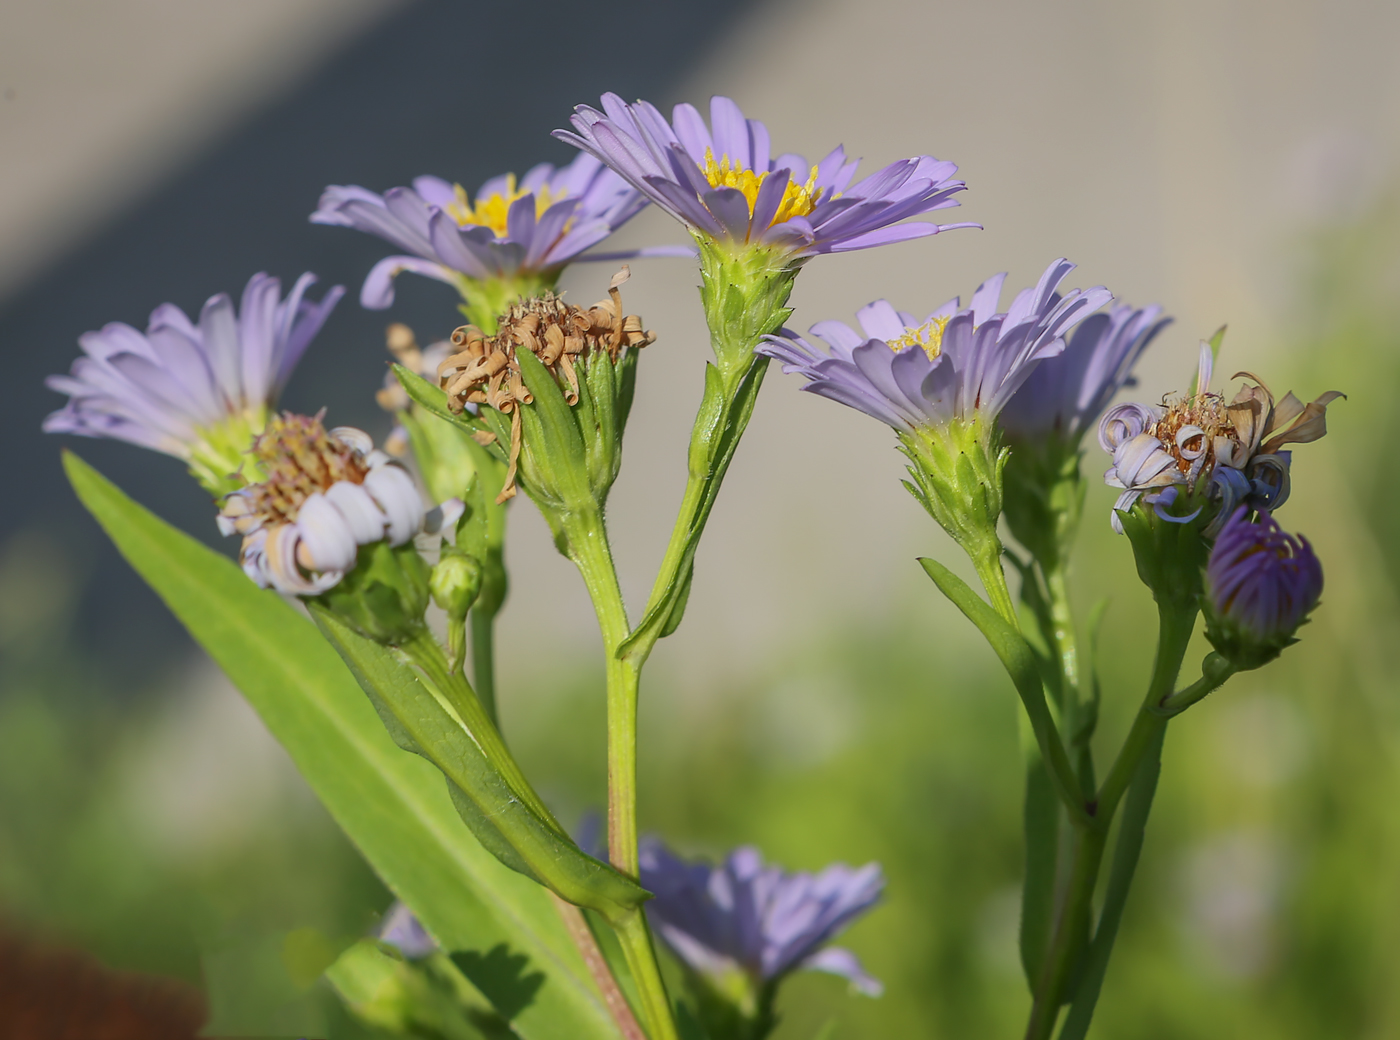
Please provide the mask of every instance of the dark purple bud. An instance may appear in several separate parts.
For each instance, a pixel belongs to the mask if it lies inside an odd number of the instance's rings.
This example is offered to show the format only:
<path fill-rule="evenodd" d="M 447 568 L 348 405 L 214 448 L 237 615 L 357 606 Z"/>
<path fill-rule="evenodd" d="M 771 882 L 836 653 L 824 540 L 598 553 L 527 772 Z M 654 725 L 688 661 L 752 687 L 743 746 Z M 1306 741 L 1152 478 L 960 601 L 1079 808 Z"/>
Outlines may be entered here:
<path fill-rule="evenodd" d="M 1276 657 L 1284 647 L 1293 643 L 1295 633 L 1319 601 L 1323 585 L 1322 567 L 1307 540 L 1287 534 L 1267 512 L 1260 512 L 1256 521 L 1249 520 L 1249 508 L 1242 506 L 1231 515 L 1218 536 L 1207 565 L 1205 604 L 1207 619 L 1207 635 L 1218 651 L 1240 670 L 1258 667 Z"/>

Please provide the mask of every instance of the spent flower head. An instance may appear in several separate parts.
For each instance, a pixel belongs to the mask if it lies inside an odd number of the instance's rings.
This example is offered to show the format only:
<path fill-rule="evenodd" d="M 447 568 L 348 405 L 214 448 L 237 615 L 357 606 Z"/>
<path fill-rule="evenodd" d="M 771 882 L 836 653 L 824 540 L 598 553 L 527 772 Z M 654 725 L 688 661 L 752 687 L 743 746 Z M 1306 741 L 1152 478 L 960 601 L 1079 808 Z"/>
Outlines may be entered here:
<path fill-rule="evenodd" d="M 879 901 L 885 881 L 878 863 L 855 869 L 837 863 L 816 874 L 787 871 L 764 862 L 759 850 L 746 846 L 733 851 L 720 865 L 684 861 L 655 839 L 645 839 L 641 847 L 641 883 L 656 895 L 645 905 L 650 922 L 678 957 L 704 980 L 712 994 L 729 1000 L 748 1017 L 769 1015 L 774 986 L 788 973 L 804 968 L 841 975 L 863 994 L 878 996 L 883 989 L 848 950 L 826 946 L 834 936 Z"/>
<path fill-rule="evenodd" d="M 1297 641 L 1293 636 L 1319 602 L 1323 586 L 1322 567 L 1306 538 L 1286 534 L 1266 510 L 1251 521 L 1249 506 L 1240 505 L 1223 524 L 1215 542 L 1206 567 L 1204 601 L 1207 637 L 1223 657 L 1237 670 L 1253 669 L 1274 659 L 1287 646 Z"/>
<path fill-rule="evenodd" d="M 510 173 L 486 181 L 472 199 L 463 187 L 432 176 L 419 176 L 410 187 L 394 187 L 381 195 L 358 186 L 330 186 L 324 192 L 311 222 L 349 227 L 380 236 L 412 255 L 388 256 L 373 267 L 362 288 L 361 304 L 373 310 L 392 305 L 394 277 L 404 270 L 452 284 L 471 304 L 481 295 L 492 317 L 520 296 L 553 287 L 563 266 L 577 260 L 612 260 L 641 255 L 690 255 L 688 248 L 667 247 L 582 256 L 646 206 L 642 195 L 592 156 L 581 155 L 565 167 L 537 164 L 519 181 Z"/>
<path fill-rule="evenodd" d="M 318 596 L 336 585 L 356 564 L 360 547 L 383 541 L 392 547 L 405 544 L 424 528 L 425 508 L 415 484 L 405 469 L 383 452 L 374 450 L 370 436 L 356 428 L 340 427 L 327 431 L 319 418 L 287 414 L 272 419 L 251 450 L 267 478 L 225 496 L 218 520 L 223 534 L 244 536 L 239 558 L 244 571 L 260 586 L 299 596 Z"/>
<path fill-rule="evenodd" d="M 848 160 L 839 145 L 816 165 L 793 153 L 771 156 L 768 130 L 761 121 L 746 118 L 733 100 L 720 96 L 712 97 L 710 127 L 691 104 L 676 105 L 670 122 L 647 101 L 628 104 L 610 92 L 601 97 L 602 111 L 581 104 L 570 119 L 575 131 L 557 130 L 554 135 L 606 163 L 646 198 L 681 221 L 699 239 L 739 248 L 764 247 L 793 261 L 821 253 L 855 250 L 920 237 L 968 224 L 900 223 L 910 217 L 958 205 L 952 196 L 966 187 L 953 178 L 957 166 L 924 155 L 898 161 L 853 184 L 859 160 Z"/>
<path fill-rule="evenodd" d="M 1118 513 L 1129 510 L 1139 498 L 1153 506 L 1164 521 L 1191 523 L 1209 507 L 1211 516 L 1203 532 L 1213 538 L 1240 503 L 1252 510 L 1275 510 L 1288 499 L 1291 489 L 1291 452 L 1283 449 L 1287 444 L 1313 442 L 1326 434 L 1326 406 L 1344 394 L 1331 390 L 1305 406 L 1291 391 L 1279 402 L 1260 378 L 1244 371 L 1232 377 L 1253 379 L 1227 401 L 1224 393 L 1210 390 L 1215 356 L 1211 345 L 1203 342 L 1193 392 L 1157 404 L 1127 403 L 1108 410 L 1099 424 L 1099 444 L 1114 460 L 1104 475 L 1105 483 L 1123 490 L 1114 506 L 1112 520 L 1115 530 L 1122 531 Z M 1182 511 L 1174 505 L 1182 494 L 1197 504 L 1193 510 Z"/>
<path fill-rule="evenodd" d="M 279 279 L 260 272 L 248 281 L 238 308 L 227 294 L 219 293 L 206 301 L 196 324 L 176 305 L 165 303 L 152 312 L 145 333 L 118 321 L 79 337 L 84 356 L 75 361 L 68 376 L 49 376 L 45 385 L 71 398 L 65 407 L 44 419 L 44 431 L 123 440 L 186 460 L 194 477 L 213 494 L 223 494 L 244 484 L 245 451 L 261 432 L 294 367 L 343 294 L 342 286 L 331 287 L 318 303 L 304 297 L 316 278 L 309 272 L 302 275 L 284 299 Z"/>
<path fill-rule="evenodd" d="M 455 351 L 438 365 L 437 376 L 453 412 L 478 411 L 482 406 L 509 420 L 507 456 L 509 468 L 497 502 L 513 497 L 525 434 L 522 407 L 534 404 L 536 390 L 527 385 L 526 358 L 541 366 L 561 392 L 564 403 L 572 409 L 582 400 L 580 374 L 600 358 L 606 359 L 610 370 L 634 361 L 636 351 L 655 341 L 655 334 L 644 329 L 640 316 L 624 314 L 619 288 L 631 275 L 625 266 L 610 282 L 608 298 L 586 309 L 571 305 L 551 292 L 519 303 L 499 317 L 497 332 L 491 336 L 472 324 L 455 329 L 450 340 Z M 538 462 L 527 476 L 533 491 L 546 492 L 545 462 L 566 465 L 566 459 L 548 459 L 542 449 Z M 609 459 L 608 485 L 616 475 L 614 459 Z M 600 432 L 620 440 L 620 430 Z M 481 438 L 489 443 L 494 436 L 488 430 Z M 630 401 L 630 383 L 623 396 Z"/>

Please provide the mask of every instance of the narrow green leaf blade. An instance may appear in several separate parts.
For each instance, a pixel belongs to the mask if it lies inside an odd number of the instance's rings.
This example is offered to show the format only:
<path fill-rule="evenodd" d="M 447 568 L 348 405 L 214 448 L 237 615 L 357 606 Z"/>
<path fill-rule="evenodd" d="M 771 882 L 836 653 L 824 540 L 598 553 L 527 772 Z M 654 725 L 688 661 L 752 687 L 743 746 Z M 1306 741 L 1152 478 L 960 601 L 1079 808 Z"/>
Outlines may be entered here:
<path fill-rule="evenodd" d="M 509 1019 L 523 1040 L 554 1040 L 558 1037 L 616 1040 L 617 1034 L 602 1001 L 546 890 L 502 865 L 471 836 L 453 808 L 440 773 L 431 764 L 397 747 L 349 671 L 312 623 L 274 593 L 256 588 L 234 563 L 148 512 L 76 456 L 65 453 L 64 466 L 76 492 L 125 556 L 246 696 L 335 818 L 390 888 L 416 911 L 432 934 L 457 958 L 470 979 Z"/>

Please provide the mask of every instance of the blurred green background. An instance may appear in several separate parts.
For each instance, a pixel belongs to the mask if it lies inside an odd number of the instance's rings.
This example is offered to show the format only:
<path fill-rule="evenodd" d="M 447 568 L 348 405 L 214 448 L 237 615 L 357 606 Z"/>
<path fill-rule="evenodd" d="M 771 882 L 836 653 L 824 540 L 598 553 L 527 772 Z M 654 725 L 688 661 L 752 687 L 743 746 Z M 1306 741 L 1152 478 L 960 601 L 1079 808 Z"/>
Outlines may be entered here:
<path fill-rule="evenodd" d="M 1114 1040 L 1400 1036 L 1400 836 L 1396 648 L 1400 641 L 1397 436 L 1400 426 L 1400 191 L 1357 219 L 1310 240 L 1288 321 L 1293 340 L 1263 376 L 1280 392 L 1292 387 L 1306 400 L 1334 386 L 1352 395 L 1332 408 L 1329 437 L 1296 451 L 1293 497 L 1279 518 L 1314 541 L 1327 572 L 1324 606 L 1283 660 L 1239 678 L 1173 724 L 1145 854 L 1093 1035 Z M 788 867 L 816 869 L 833 860 L 880 860 L 889 878 L 888 899 L 844 939 L 888 987 L 881 1000 L 848 996 L 839 979 L 801 974 L 784 989 L 780 1038 L 802 1040 L 834 1021 L 836 1038 L 1016 1036 L 1026 1008 L 1015 945 L 1021 838 L 1014 695 L 992 657 L 912 563 L 880 611 L 835 630 L 814 630 L 740 681 L 699 698 L 665 696 L 676 669 L 656 668 L 644 714 L 643 821 L 689 853 L 716 855 L 745 840 Z M 323 956 L 371 927 L 389 898 L 211 666 L 174 667 L 144 690 L 114 690 L 112 676 L 71 627 L 88 566 L 53 533 L 31 528 L 9 537 L 0 561 L 0 913 L 123 967 L 175 975 L 210 988 L 214 1032 L 362 1036 L 315 975 Z M 504 692 L 504 726 L 539 788 L 570 819 L 604 800 L 602 669 L 590 655 L 547 663 L 525 687 Z M 1108 530 L 1109 489 L 1093 487 L 1076 573 L 1082 605 L 1110 597 L 1100 660 L 1106 695 L 1099 758 L 1116 748 L 1145 683 L 1154 628 L 1150 599 L 1134 578 L 1128 545 Z M 951 561 L 950 544 L 929 525 L 927 550 Z M 898 460 L 892 451 L 870 461 L 894 482 Z M 832 547 L 844 567 L 859 546 Z M 1144 385 L 1137 395 L 1152 400 L 1169 387 Z M 1092 447 L 1084 464 L 1093 473 L 1103 462 Z"/>

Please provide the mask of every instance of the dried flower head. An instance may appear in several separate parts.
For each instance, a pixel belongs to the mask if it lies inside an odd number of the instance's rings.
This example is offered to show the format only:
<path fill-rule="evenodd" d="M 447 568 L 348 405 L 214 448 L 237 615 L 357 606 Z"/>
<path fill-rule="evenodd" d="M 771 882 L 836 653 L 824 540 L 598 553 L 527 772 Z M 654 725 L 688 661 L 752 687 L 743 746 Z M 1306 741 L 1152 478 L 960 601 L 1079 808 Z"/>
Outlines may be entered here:
<path fill-rule="evenodd" d="M 631 275 L 626 266 L 610 282 L 608 298 L 587 309 L 574 307 L 552 292 L 521 302 L 500 317 L 497 334 L 489 336 L 472 324 L 455 329 L 450 341 L 458 350 L 439 365 L 437 374 L 451 409 L 459 413 L 474 405 L 484 405 L 511 417 L 510 467 L 498 502 L 513 496 L 521 435 L 519 407 L 534 400 L 523 379 L 519 362 L 521 350 L 531 352 L 558 381 L 570 406 L 577 403 L 579 396 L 578 364 L 600 352 L 615 364 L 626 350 L 641 348 L 655 341 L 655 333 L 644 330 L 640 316 L 624 314 L 620 299 L 620 287 Z M 491 434 L 483 434 L 489 444 Z"/>
<path fill-rule="evenodd" d="M 1200 513 L 1199 509 L 1184 517 L 1162 511 L 1181 491 L 1195 489 L 1204 478 L 1209 499 L 1219 507 L 1207 533 L 1213 535 L 1242 502 L 1252 510 L 1274 510 L 1289 498 L 1291 454 L 1284 445 L 1316 441 L 1326 434 L 1326 407 L 1344 394 L 1331 390 L 1305 406 L 1291 391 L 1280 402 L 1258 376 L 1242 371 L 1231 378 L 1252 378 L 1227 404 L 1225 394 L 1209 390 L 1213 368 L 1213 353 L 1209 344 L 1202 343 L 1196 386 L 1191 393 L 1174 400 L 1165 397 L 1160 406 L 1128 403 L 1109 410 L 1099 426 L 1100 445 L 1113 456 L 1113 464 L 1104 475 L 1106 484 L 1124 489 L 1115 505 L 1114 524 L 1118 527 L 1117 512 L 1130 508 L 1139 497 L 1154 505 L 1162 518 L 1186 523 Z"/>
<path fill-rule="evenodd" d="M 327 431 L 318 417 L 287 414 L 272 420 L 250 452 L 268 475 L 266 480 L 230 494 L 224 500 L 218 520 L 224 535 L 244 535 L 240 558 L 244 571 L 259 585 L 295 595 L 318 595 L 335 585 L 355 564 L 360 546 L 386 539 L 392 546 L 405 543 L 423 528 L 425 512 L 422 500 L 408 472 L 382 452 L 375 451 L 367 433 L 346 426 Z"/>
<path fill-rule="evenodd" d="M 438 366 L 455 350 L 448 340 L 436 341 L 425 348 L 419 346 L 415 333 L 409 326 L 401 323 L 393 323 L 386 327 L 386 348 L 395 361 L 426 379 L 436 380 Z M 385 374 L 382 387 L 375 393 L 375 399 L 380 408 L 396 416 L 411 409 L 411 400 L 391 367 Z M 410 454 L 410 440 L 408 432 L 402 423 L 396 422 L 383 444 L 383 450 L 396 458 L 405 459 Z M 469 410 L 476 412 L 474 404 Z"/>

